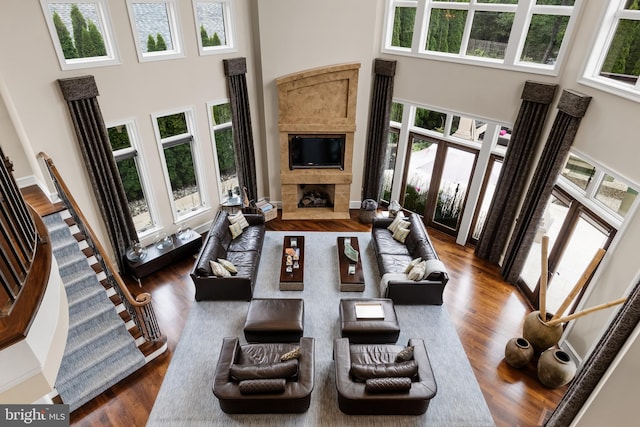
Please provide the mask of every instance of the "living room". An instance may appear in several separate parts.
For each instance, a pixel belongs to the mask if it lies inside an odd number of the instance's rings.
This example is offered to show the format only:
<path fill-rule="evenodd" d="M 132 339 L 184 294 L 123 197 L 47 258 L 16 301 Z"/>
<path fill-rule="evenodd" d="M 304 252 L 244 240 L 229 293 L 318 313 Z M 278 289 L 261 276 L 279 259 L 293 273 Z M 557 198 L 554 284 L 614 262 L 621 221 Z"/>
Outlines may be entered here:
<path fill-rule="evenodd" d="M 140 146 L 153 188 L 157 227 L 171 233 L 178 227 L 171 198 L 167 190 L 152 118 L 178 111 L 192 111 L 203 177 L 204 209 L 184 220 L 193 228 L 205 232 L 226 192 L 210 169 L 216 161 L 210 134 L 207 104 L 227 100 L 228 94 L 221 60 L 246 56 L 259 195 L 277 205 L 281 201 L 277 87 L 274 80 L 292 73 L 342 63 L 360 63 L 354 147 L 353 176 L 350 198 L 352 208 L 359 207 L 369 104 L 373 75 L 373 60 L 378 57 L 397 61 L 393 101 L 513 126 L 524 82 L 532 80 L 558 84 L 561 89 L 575 90 L 594 97 L 572 145 L 576 152 L 637 186 L 640 180 L 634 157 L 635 119 L 638 109 L 636 101 L 584 83 L 584 67 L 595 44 L 594 28 L 599 28 L 607 3 L 575 1 L 576 20 L 571 29 L 560 68 L 537 72 L 476 65 L 468 62 L 431 60 L 414 55 L 398 55 L 382 50 L 387 1 L 326 2 L 292 1 L 262 2 L 232 1 L 234 21 L 234 49 L 214 55 L 199 55 L 192 2 L 177 2 L 185 47 L 183 57 L 164 61 L 139 61 L 126 2 L 108 4 L 121 64 L 61 71 L 40 4 L 29 2 L 3 7 L 1 21 L 3 62 L 0 68 L 0 90 L 3 102 L 1 131 L 4 151 L 15 163 L 15 175 L 21 185 L 39 184 L 52 193 L 46 173 L 35 157 L 42 150 L 54 159 L 92 223 L 101 224 L 67 109 L 57 86 L 57 79 L 94 74 L 100 95 L 98 100 L 107 125 L 134 120 L 139 136 Z M 590 307 L 625 295 L 638 280 L 638 270 L 632 255 L 640 232 L 636 209 L 632 210 L 617 234 L 580 305 Z M 574 322 L 567 330 L 564 339 L 582 359 L 587 356 L 609 322 L 613 311 L 607 310 Z M 613 382 L 620 402 L 628 389 Z M 555 110 L 555 104 L 542 134 L 547 136 Z M 15 38 L 29 22 L 29 37 Z M 621 368 L 630 359 L 620 357 Z M 152 232 L 146 238 L 149 243 L 156 237 Z M 106 237 L 103 226 L 97 229 Z M 599 410 L 595 402 L 591 411 Z M 630 346 L 628 357 L 635 347 Z"/>

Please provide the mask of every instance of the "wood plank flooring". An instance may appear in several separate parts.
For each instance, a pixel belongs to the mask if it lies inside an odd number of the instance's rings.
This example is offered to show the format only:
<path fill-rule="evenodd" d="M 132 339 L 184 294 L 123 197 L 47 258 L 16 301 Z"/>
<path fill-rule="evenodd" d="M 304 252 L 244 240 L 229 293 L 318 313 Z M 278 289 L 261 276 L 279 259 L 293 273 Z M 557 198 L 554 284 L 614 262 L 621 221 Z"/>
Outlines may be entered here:
<path fill-rule="evenodd" d="M 522 322 L 530 308 L 515 288 L 501 281 L 498 268 L 474 257 L 473 248 L 456 245 L 453 238 L 433 229 L 428 229 L 437 252 L 447 267 L 451 278 L 445 290 L 444 299 L 446 307 L 454 323 L 497 427 L 539 426 L 556 405 L 566 388 L 548 389 L 537 381 L 534 362 L 522 370 L 511 369 L 504 361 L 504 346 L 510 338 L 521 335 Z M 131 293 L 150 292 L 161 329 L 168 339 L 168 352 L 71 414 L 71 426 L 144 426 L 146 422 L 187 318 L 190 307 L 194 300 L 194 289 L 189 274 L 194 259 L 188 258 L 143 279 L 141 288 L 132 280 L 127 280 Z M 292 231 L 369 231 L 371 226 L 358 222 L 358 211 L 352 211 L 352 220 L 338 221 L 282 221 L 278 218 L 267 223 L 267 230 Z M 39 212 L 51 212 L 46 199 L 23 192 L 28 202 Z"/>

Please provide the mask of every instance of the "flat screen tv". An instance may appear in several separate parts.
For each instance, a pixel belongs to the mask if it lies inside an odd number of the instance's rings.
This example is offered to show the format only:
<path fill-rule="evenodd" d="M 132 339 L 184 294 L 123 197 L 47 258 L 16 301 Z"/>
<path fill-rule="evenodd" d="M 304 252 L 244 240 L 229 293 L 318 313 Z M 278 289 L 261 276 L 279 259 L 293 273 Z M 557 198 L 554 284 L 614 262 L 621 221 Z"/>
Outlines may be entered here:
<path fill-rule="evenodd" d="M 290 169 L 328 168 L 343 169 L 344 163 L 345 135 L 290 135 L 289 140 L 289 147 Z"/>

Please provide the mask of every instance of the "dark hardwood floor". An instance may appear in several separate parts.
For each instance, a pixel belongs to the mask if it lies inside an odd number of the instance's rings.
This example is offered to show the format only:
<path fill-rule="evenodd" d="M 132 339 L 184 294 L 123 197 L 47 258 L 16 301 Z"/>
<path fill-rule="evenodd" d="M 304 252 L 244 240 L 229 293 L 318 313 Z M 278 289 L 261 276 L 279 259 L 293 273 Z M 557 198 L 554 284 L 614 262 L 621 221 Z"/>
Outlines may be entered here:
<path fill-rule="evenodd" d="M 510 338 L 521 335 L 523 318 L 531 310 L 516 289 L 501 280 L 498 268 L 475 257 L 472 248 L 455 244 L 454 238 L 432 229 L 428 229 L 437 252 L 451 274 L 444 296 L 445 305 L 454 322 L 467 355 L 494 419 L 497 427 L 540 426 L 567 388 L 548 389 L 537 381 L 534 362 L 522 370 L 511 369 L 503 360 L 505 344 Z M 144 426 L 146 422 L 187 318 L 190 307 L 194 300 L 194 288 L 188 273 L 194 261 L 190 258 L 169 266 L 161 271 L 143 279 L 142 288 L 134 281 L 127 279 L 130 290 L 134 295 L 143 292 L 150 292 L 161 329 L 168 339 L 168 352 L 71 414 L 71 425 L 76 426 Z M 355 210 L 350 221 L 282 221 L 278 218 L 267 223 L 267 230 L 299 231 L 370 231 L 370 226 L 359 222 Z M 25 199 L 40 213 L 52 212 L 52 207 L 36 190 L 24 189 Z"/>

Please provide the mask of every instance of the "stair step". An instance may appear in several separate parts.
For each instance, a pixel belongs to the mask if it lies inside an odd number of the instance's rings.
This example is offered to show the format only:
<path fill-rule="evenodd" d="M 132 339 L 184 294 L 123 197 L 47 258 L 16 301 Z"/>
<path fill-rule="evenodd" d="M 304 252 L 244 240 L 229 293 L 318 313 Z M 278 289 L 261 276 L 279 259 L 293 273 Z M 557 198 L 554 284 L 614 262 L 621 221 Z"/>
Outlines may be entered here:
<path fill-rule="evenodd" d="M 78 350 L 82 348 L 92 341 L 94 341 L 104 337 L 123 325 L 118 322 L 105 322 L 101 323 L 97 323 L 81 332 L 72 339 L 68 340 L 65 349 L 65 357 L 71 356 L 73 354 Z"/>

